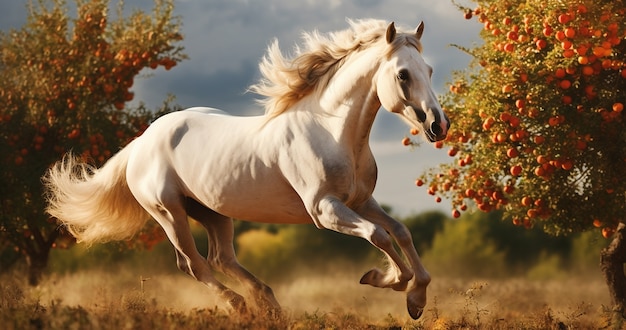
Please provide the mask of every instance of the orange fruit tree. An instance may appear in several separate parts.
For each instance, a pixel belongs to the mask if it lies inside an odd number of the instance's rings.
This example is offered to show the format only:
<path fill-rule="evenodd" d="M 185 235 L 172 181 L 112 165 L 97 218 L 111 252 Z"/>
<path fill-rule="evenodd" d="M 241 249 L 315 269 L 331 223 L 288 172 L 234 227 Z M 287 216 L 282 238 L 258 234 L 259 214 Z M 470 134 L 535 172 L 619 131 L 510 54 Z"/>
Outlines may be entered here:
<path fill-rule="evenodd" d="M 115 20 L 109 16 L 109 0 L 92 0 L 76 1 L 77 17 L 71 20 L 64 0 L 41 0 L 31 5 L 27 23 L 20 29 L 0 33 L 0 105 L 0 198 L 0 268 L 7 270 L 10 265 L 22 259 L 28 263 L 30 283 L 36 283 L 47 263 L 50 249 L 73 242 L 44 211 L 45 207 L 40 178 L 49 166 L 70 151 L 97 165 L 102 164 L 121 147 L 143 131 L 159 112 L 149 111 L 143 104 L 127 109 L 127 102 L 135 98 L 132 89 L 134 78 L 144 69 L 162 66 L 167 70 L 186 57 L 178 43 L 182 40 L 177 19 L 173 15 L 173 1 L 157 1 L 151 14 L 136 11 L 128 17 L 123 17 L 121 7 Z M 167 101 L 161 111 L 172 111 Z"/>
<path fill-rule="evenodd" d="M 462 8 L 464 18 L 478 20 L 483 27 L 481 32 L 482 44 L 471 48 L 458 47 L 473 57 L 470 67 L 453 75 L 453 88 L 441 98 L 453 124 L 444 146 L 454 150 L 453 162 L 427 172 L 419 179 L 435 197 L 445 196 L 452 200 L 454 215 L 474 205 L 482 211 L 502 210 L 514 224 L 527 227 L 538 226 L 553 234 L 565 234 L 594 228 L 607 237 L 612 236 L 614 240 L 609 248 L 602 251 L 603 267 L 612 296 L 622 311 L 626 302 L 626 279 L 623 271 L 608 275 L 611 269 L 620 269 L 626 260 L 626 242 L 622 242 L 626 210 L 626 131 L 623 105 L 626 100 L 626 5 L 624 1 L 494 0 L 477 0 L 475 8 Z"/>

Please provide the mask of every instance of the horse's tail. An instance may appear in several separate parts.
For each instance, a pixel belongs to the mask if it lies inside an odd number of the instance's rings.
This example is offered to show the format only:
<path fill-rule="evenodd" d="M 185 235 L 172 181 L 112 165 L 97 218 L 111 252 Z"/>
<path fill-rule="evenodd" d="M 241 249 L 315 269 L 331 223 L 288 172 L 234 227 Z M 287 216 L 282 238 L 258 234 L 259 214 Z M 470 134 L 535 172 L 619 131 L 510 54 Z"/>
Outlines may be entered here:
<path fill-rule="evenodd" d="M 126 170 L 129 156 L 133 143 L 131 143 L 110 159 L 99 169 L 85 163 L 75 156 L 67 155 L 49 169 L 42 179 L 44 184 L 48 206 L 46 210 L 49 214 L 58 219 L 79 242 L 91 243 L 126 239 L 131 237 L 141 229 L 149 217 L 148 213 L 142 208 L 130 191 L 126 179 Z"/>

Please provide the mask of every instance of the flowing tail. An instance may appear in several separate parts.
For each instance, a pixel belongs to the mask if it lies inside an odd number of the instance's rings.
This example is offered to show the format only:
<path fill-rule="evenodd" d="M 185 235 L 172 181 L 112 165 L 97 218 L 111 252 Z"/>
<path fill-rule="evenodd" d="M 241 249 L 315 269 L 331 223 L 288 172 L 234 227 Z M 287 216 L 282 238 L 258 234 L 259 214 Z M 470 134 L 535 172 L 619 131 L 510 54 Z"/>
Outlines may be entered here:
<path fill-rule="evenodd" d="M 68 230 L 79 242 L 92 243 L 127 239 L 131 237 L 141 229 L 150 216 L 140 205 L 132 194 L 127 184 L 126 177 L 126 169 L 129 156 L 133 144 L 132 142 L 111 158 L 99 169 L 83 162 L 75 156 L 67 155 L 49 169 L 42 179 L 45 189 L 48 206 L 46 211 L 65 225 Z"/>

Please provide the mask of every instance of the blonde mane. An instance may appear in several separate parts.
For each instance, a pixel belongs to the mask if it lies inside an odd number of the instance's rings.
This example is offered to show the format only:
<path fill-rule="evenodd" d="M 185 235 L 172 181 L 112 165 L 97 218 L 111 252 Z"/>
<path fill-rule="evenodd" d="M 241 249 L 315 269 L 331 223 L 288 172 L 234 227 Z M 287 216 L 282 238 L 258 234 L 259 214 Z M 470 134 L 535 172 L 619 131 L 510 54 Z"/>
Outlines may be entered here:
<path fill-rule="evenodd" d="M 324 89 L 332 77 L 345 61 L 349 54 L 366 49 L 378 43 L 384 43 L 386 30 L 388 23 L 381 20 L 368 19 L 370 20 L 347 20 L 351 28 L 322 36 L 318 31 L 303 34 L 304 48 L 296 47 L 294 58 L 285 58 L 282 54 L 276 40 L 269 46 L 267 54 L 259 65 L 260 71 L 263 76 L 260 82 L 250 87 L 251 91 L 265 97 L 260 103 L 265 106 L 265 114 L 272 118 L 282 114 L 297 102 L 317 89 Z M 403 38 L 398 34 L 394 41 L 381 56 L 388 56 L 401 46 L 409 44 L 421 51 L 421 44 L 414 34 L 402 34 Z"/>

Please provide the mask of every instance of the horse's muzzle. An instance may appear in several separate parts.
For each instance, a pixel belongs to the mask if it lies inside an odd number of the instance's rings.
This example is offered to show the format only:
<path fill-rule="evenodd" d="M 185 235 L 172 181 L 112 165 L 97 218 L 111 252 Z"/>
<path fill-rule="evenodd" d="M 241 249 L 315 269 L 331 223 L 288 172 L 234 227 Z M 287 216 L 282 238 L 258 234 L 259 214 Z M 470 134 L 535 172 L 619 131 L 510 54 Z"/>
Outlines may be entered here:
<path fill-rule="evenodd" d="M 445 139 L 447 135 L 448 130 L 450 126 L 450 121 L 445 114 L 443 120 L 436 120 L 431 123 L 429 128 L 426 132 L 427 138 L 432 142 L 440 141 Z"/>

